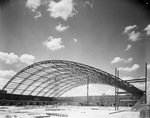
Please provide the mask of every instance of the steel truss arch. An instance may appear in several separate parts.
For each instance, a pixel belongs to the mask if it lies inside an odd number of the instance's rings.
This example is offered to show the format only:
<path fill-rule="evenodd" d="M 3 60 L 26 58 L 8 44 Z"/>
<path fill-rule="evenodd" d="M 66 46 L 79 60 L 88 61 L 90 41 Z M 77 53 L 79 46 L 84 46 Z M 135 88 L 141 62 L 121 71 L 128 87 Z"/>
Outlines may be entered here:
<path fill-rule="evenodd" d="M 121 80 L 120 78 L 116 77 L 113 75 L 99 69 L 83 64 L 77 62 L 61 60 L 48 60 L 44 61 L 38 62 L 28 66 L 21 70 L 10 79 L 5 85 L 2 90 L 6 90 L 9 92 L 7 93 L 26 95 L 44 96 L 47 97 L 58 97 L 60 96 L 69 90 L 78 86 L 84 85 L 87 84 L 87 80 L 89 80 L 89 84 L 106 84 L 112 86 L 117 86 L 117 87 L 135 95 L 140 97 L 143 95 L 143 91 L 139 89 L 125 81 Z M 58 85 L 60 86 L 55 86 Z"/>

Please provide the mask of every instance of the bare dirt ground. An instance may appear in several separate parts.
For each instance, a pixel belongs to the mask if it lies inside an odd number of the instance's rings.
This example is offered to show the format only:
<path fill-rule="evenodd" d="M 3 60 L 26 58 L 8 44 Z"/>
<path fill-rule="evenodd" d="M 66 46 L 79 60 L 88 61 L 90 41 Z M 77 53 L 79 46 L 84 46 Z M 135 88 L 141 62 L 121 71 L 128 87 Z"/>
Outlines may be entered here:
<path fill-rule="evenodd" d="M 137 111 L 130 111 L 130 108 L 128 107 L 120 107 L 118 111 L 116 112 L 114 108 L 115 107 L 101 107 L 83 106 L 46 106 L 27 106 L 23 107 L 9 106 L 0 106 L 0 118 L 56 118 L 60 117 L 72 118 L 141 118 L 139 117 L 140 113 Z"/>

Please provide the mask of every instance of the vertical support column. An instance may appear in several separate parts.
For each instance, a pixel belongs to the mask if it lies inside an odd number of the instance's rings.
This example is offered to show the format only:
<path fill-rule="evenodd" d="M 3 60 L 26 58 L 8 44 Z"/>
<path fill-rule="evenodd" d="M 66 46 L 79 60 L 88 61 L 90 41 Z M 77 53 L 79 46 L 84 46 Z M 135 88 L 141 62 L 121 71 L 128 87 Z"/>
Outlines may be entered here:
<path fill-rule="evenodd" d="M 87 78 L 87 106 L 90 104 L 88 103 L 89 101 L 89 75 Z"/>
<path fill-rule="evenodd" d="M 147 104 L 147 63 L 145 63 L 145 104 Z"/>
<path fill-rule="evenodd" d="M 119 88 L 117 86 L 117 110 L 119 110 Z M 117 77 L 119 77 L 119 70 L 117 70 Z"/>
<path fill-rule="evenodd" d="M 115 84 L 115 110 L 116 112 L 117 101 L 116 97 L 117 93 L 116 95 L 117 90 L 116 83 Z M 117 75 L 117 68 L 115 68 L 115 79 Z"/>

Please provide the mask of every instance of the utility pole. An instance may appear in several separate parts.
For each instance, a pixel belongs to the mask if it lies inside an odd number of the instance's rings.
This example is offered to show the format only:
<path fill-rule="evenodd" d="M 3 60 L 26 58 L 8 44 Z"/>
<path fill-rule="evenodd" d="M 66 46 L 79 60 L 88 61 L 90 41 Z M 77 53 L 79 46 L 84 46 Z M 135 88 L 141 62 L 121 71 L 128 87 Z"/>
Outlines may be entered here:
<path fill-rule="evenodd" d="M 145 63 L 145 104 L 147 104 L 147 63 Z"/>

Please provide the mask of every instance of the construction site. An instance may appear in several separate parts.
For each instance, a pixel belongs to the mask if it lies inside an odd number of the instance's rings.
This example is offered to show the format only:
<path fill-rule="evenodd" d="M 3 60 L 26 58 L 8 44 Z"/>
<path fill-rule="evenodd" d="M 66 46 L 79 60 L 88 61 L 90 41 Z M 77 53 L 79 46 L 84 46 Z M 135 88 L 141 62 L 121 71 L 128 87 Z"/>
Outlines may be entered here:
<path fill-rule="evenodd" d="M 127 117 L 134 118 L 149 118 L 150 114 L 150 108 L 147 102 L 147 64 L 145 64 L 145 77 L 141 79 L 123 80 L 119 77 L 117 68 L 115 70 L 115 75 L 112 75 L 106 72 L 96 68 L 83 64 L 75 62 L 70 61 L 58 60 L 48 60 L 35 63 L 26 67 L 13 76 L 6 84 L 0 92 L 0 118 L 35 118 L 54 117 L 83 118 L 97 118 L 101 117 L 106 118 L 123 118 Z M 104 84 L 116 87 L 114 95 L 89 96 L 89 84 Z M 61 97 L 64 93 L 72 89 L 82 85 L 87 85 L 87 96 L 65 97 Z M 145 83 L 145 91 L 141 90 L 132 85 L 131 83 L 137 83 L 141 82 Z M 123 92 L 119 92 L 119 88 L 125 91 Z"/>

